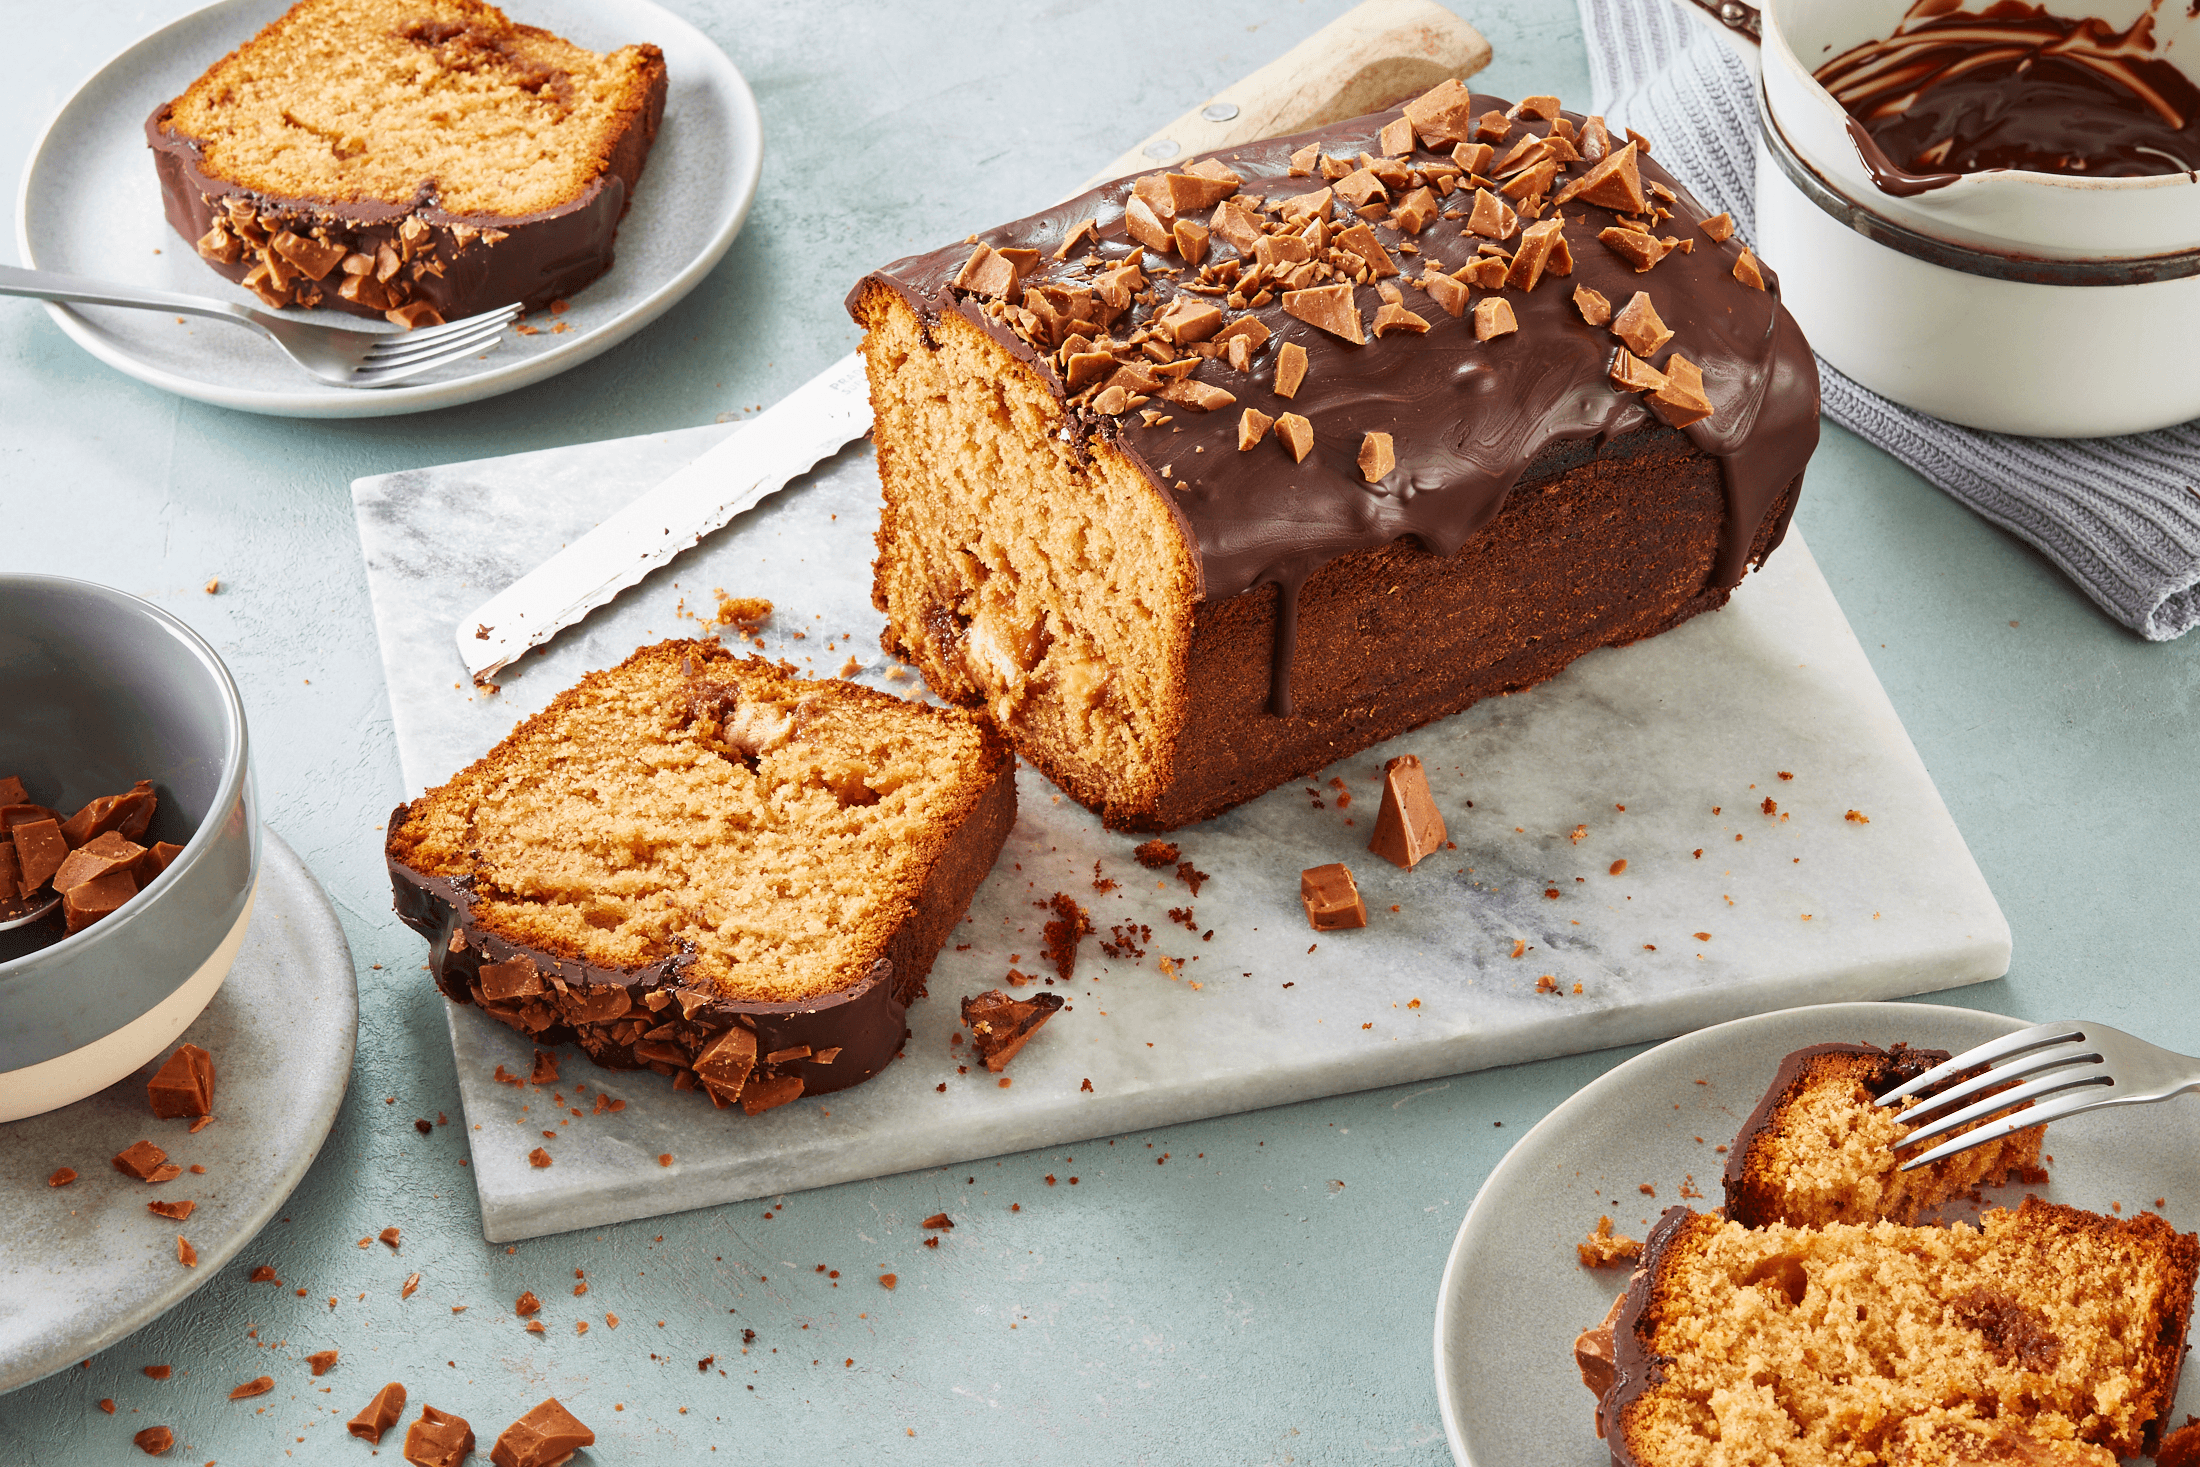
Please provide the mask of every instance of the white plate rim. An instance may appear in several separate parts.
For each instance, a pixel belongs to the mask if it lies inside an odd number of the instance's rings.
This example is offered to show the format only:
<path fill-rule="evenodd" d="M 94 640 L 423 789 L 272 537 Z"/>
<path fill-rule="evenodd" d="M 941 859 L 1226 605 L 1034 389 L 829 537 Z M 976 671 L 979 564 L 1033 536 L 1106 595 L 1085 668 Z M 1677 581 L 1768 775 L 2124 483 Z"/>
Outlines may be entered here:
<path fill-rule="evenodd" d="M 686 296 L 723 257 L 746 220 L 760 180 L 763 151 L 762 119 L 752 90 L 722 49 L 694 26 L 649 0 L 624 0 L 653 14 L 653 24 L 710 59 L 719 84 L 727 89 L 734 111 L 736 150 L 732 200 L 708 242 L 675 276 L 610 320 L 575 334 L 573 339 L 531 357 L 449 381 L 383 389 L 356 389 L 338 396 L 306 391 L 291 393 L 236 388 L 176 373 L 143 361 L 116 346 L 67 305 L 46 302 L 45 309 L 61 330 L 95 358 L 145 384 L 211 405 L 274 416 L 336 418 L 392 416 L 479 401 L 541 381 L 580 365 L 636 334 Z M 37 137 L 24 164 L 16 200 L 16 247 L 27 268 L 39 268 L 31 243 L 32 185 L 49 145 L 83 92 L 129 57 L 221 9 L 245 9 L 261 0 L 214 0 L 117 49 L 64 98 Z"/>
<path fill-rule="evenodd" d="M 1531 1141 L 1625 1094 L 1642 1070 L 1671 1058 L 1671 1052 L 1720 1045 L 1747 1028 L 1825 1018 L 1828 1030 L 1829 1041 L 1872 1024 L 1897 1023 L 1925 1016 L 1981 1024 L 2000 1033 L 2015 1032 L 2034 1021 L 1954 1005 L 1863 1001 L 1803 1006 L 1747 1016 L 1685 1034 L 1658 1044 L 1606 1072 L 1568 1097 L 1516 1141 L 1481 1185 L 1453 1241 L 1439 1284 L 1433 1331 L 1435 1385 L 1446 1440 L 1457 1467 L 1476 1467 L 1465 1442 L 1457 1404 L 1448 1386 L 1452 1374 L 1446 1348 L 1447 1328 L 1459 1307 L 1464 1276 L 1462 1260 L 1478 1223 L 1486 1223 L 1489 1200 L 1510 1190 L 1516 1173 L 1525 1170 Z"/>

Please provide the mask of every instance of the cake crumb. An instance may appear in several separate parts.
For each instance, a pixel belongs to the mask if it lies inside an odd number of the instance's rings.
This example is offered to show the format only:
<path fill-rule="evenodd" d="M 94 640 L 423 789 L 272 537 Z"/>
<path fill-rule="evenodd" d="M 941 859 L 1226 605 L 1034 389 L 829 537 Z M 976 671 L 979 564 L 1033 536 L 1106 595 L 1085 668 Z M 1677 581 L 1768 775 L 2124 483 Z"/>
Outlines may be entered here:
<path fill-rule="evenodd" d="M 1160 870 L 1173 866 L 1179 861 L 1181 852 L 1177 844 L 1156 839 L 1140 844 L 1133 852 L 1134 858 L 1147 869 Z"/>
<path fill-rule="evenodd" d="M 1612 1217 L 1601 1215 L 1596 1226 L 1576 1248 L 1581 1266 L 1587 1268 L 1604 1268 L 1631 1264 L 1640 1257 L 1643 1245 L 1641 1241 L 1615 1233 Z"/>

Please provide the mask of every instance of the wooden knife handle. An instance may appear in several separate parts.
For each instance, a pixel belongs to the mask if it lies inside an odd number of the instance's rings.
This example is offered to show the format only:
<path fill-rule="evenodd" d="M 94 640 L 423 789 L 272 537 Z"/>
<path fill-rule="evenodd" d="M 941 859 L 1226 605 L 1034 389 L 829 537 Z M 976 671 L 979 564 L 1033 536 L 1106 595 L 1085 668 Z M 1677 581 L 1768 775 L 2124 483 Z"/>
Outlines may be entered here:
<path fill-rule="evenodd" d="M 1264 138 L 1290 134 L 1370 112 L 1450 78 L 1465 78 L 1484 68 L 1492 58 L 1489 43 L 1473 27 L 1430 0 L 1365 0 L 1281 57 L 1230 86 L 1161 129 L 1097 173 L 1079 191 L 1127 174 L 1151 171 L 1198 154 Z"/>

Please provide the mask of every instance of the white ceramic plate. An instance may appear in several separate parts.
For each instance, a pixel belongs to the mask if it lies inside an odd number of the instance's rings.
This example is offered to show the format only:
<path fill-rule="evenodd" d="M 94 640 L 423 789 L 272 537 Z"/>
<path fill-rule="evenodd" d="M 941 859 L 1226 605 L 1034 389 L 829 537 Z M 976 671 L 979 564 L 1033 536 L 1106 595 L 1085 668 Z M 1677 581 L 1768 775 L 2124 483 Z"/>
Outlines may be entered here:
<path fill-rule="evenodd" d="M 1958 1051 L 2024 1026 L 2022 1021 L 1972 1010 L 1919 1004 L 1853 1003 L 1800 1008 L 1725 1023 L 1669 1041 L 1612 1070 L 1563 1103 L 1517 1143 L 1486 1181 L 1459 1230 L 1440 1288 L 1435 1325 L 1436 1381 L 1447 1438 L 1461 1467 L 1606 1467 L 1610 1452 L 1594 1433 L 1594 1404 L 1571 1359 L 1575 1335 L 1600 1321 L 1627 1280 L 1626 1271 L 1579 1267 L 1574 1245 L 1606 1214 L 1617 1230 L 1641 1239 L 1663 1209 L 1681 1200 L 1702 1211 L 1722 1204 L 1720 1145 L 1730 1143 L 1787 1053 L 1828 1041 L 1915 1045 Z M 2166 1217 L 2183 1231 L 2200 1224 L 2200 1102 L 2179 1100 L 2133 1114 L 2106 1113 L 2058 1123 L 2047 1134 L 2053 1182 L 2041 1189 L 2008 1188 L 1987 1198 L 2013 1206 L 2031 1189 L 2047 1199 L 2103 1211 L 2119 1201 L 2126 1216 L 2167 1198 Z M 2187 1370 L 2170 1421 L 2200 1407 L 2200 1372 Z M 1702 1200 L 1679 1195 L 1684 1178 L 1692 1175 Z"/>
<path fill-rule="evenodd" d="M 533 318 L 542 335 L 507 333 L 495 349 L 394 389 L 344 389 L 316 383 L 253 332 L 217 322 L 113 308 L 48 305 L 63 330 L 102 361 L 148 384 L 215 405 L 284 416 L 363 417 L 413 412 L 475 401 L 538 382 L 588 360 L 637 332 L 680 300 L 724 256 L 754 196 L 762 158 L 761 122 L 752 93 L 724 53 L 696 29 L 646 0 L 527 0 L 520 17 L 598 51 L 647 40 L 665 51 L 669 89 L 663 123 L 618 236 L 613 269 L 575 296 L 564 316 Z M 142 38 L 101 68 L 64 103 L 25 165 L 17 212 L 17 246 L 27 266 L 256 304 L 249 294 L 211 271 L 166 223 L 143 124 L 157 105 L 181 93 L 205 68 L 288 8 L 289 0 L 221 0 Z M 370 326 L 354 316 L 319 311 L 336 325 Z"/>
<path fill-rule="evenodd" d="M 224 984 L 181 1039 L 207 1048 L 216 1063 L 215 1123 L 193 1135 L 188 1121 L 154 1118 L 144 1091 L 157 1060 L 96 1095 L 48 1114 L 0 1125 L 0 1394 L 87 1358 L 151 1322 L 211 1280 L 275 1215 L 304 1176 L 329 1132 L 347 1087 L 356 1038 L 357 995 L 350 951 L 327 897 L 311 873 L 283 841 L 265 830 L 259 896 L 242 949 Z M 112 1168 L 111 1157 L 140 1139 L 150 1139 L 177 1165 L 206 1167 L 155 1187 L 131 1179 Z M 147 1212 L 147 1201 L 195 1201 L 190 1219 L 177 1223 Z M 174 1245 L 179 1233 L 197 1249 L 197 1266 L 181 1266 Z M 66 1187 L 49 1187 L 46 1178 L 65 1165 L 80 1175 Z"/>

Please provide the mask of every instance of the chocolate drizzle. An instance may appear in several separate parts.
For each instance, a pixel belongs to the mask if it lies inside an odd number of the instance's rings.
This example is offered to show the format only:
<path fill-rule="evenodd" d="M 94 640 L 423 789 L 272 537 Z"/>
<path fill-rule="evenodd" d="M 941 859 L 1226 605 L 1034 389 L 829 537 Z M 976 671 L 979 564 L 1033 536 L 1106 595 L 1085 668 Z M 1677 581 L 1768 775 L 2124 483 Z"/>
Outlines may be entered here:
<path fill-rule="evenodd" d="M 1877 188 L 1904 198 L 1949 185 L 1968 173 L 2004 169 L 2099 177 L 2137 177 L 2200 171 L 2200 87 L 2155 47 L 2153 5 L 2121 33 L 2100 19 L 2057 16 L 2022 0 L 1999 0 L 1982 11 L 1946 13 L 1946 0 L 1919 0 L 1892 36 L 1856 47 L 1819 67 L 1815 77 L 1850 114 L 1849 132 Z"/>
<path fill-rule="evenodd" d="M 1620 214 L 1573 199 L 1545 217 L 1565 216 L 1573 274 L 1494 293 L 1514 309 L 1518 333 L 1478 342 L 1471 317 L 1452 318 L 1409 283 L 1426 266 L 1449 272 L 1470 261 L 1483 240 L 1443 217 L 1409 240 L 1387 223 L 1375 226 L 1404 269 L 1405 305 L 1431 323 L 1425 335 L 1391 335 L 1354 346 L 1286 313 L 1280 299 L 1226 317 L 1255 316 L 1270 334 L 1242 374 L 1210 359 L 1191 380 L 1232 393 L 1236 404 L 1211 413 L 1156 398 L 1171 420 L 1155 424 L 1075 406 L 1053 362 L 954 283 L 973 250 L 966 242 L 898 261 L 869 276 L 897 291 L 927 323 L 957 311 L 1032 368 L 1064 404 L 1064 426 L 1080 449 L 1102 439 L 1132 459 L 1171 506 L 1198 554 L 1203 598 L 1218 603 L 1266 582 L 1279 590 L 1271 711 L 1289 714 L 1297 590 L 1314 570 L 1344 555 L 1408 538 L 1448 556 L 1498 516 L 1513 488 L 1546 452 L 1575 439 L 1603 444 L 1657 423 L 1639 396 L 1616 389 L 1607 377 L 1617 339 L 1582 319 L 1571 292 L 1584 285 L 1619 304 L 1647 290 L 1681 351 L 1701 368 L 1714 413 L 1682 431 L 1721 465 L 1728 509 L 1710 581 L 1722 590 L 1740 582 L 1759 528 L 1799 476 L 1819 437 L 1816 364 L 1768 269 L 1761 292 L 1733 278 L 1741 241 L 1715 242 L 1696 228 L 1705 213 L 1655 160 L 1642 158 L 1642 181 L 1670 188 L 1672 217 L 1654 227 L 1692 242 L 1642 274 L 1596 239 Z M 1138 249 L 1125 221 L 1133 180 L 1122 179 L 976 237 L 991 249 L 1037 249 L 1043 268 L 1019 285 L 1090 284 L 1086 261 L 1114 267 Z M 1336 158 L 1383 152 L 1378 135 L 1402 108 L 1210 155 L 1241 177 L 1243 194 L 1271 197 L 1320 189 L 1325 179 L 1290 176 L 1290 155 L 1312 141 Z M 1314 424 L 1314 451 L 1296 464 L 1270 441 L 1246 453 L 1236 447 L 1239 409 L 1302 413 Z M 1146 253 L 1147 291 L 1111 330 L 1118 340 L 1177 301 L 1221 302 L 1180 288 L 1191 278 L 1180 257 Z M 1311 370 L 1291 400 L 1272 393 L 1277 351 L 1293 341 L 1307 350 Z M 1379 483 L 1366 483 L 1356 461 L 1364 433 L 1392 434 L 1396 465 Z M 1051 257 L 1073 227 L 1093 219 L 1098 239 L 1058 264 Z M 1548 132 L 1550 123 L 1517 120 L 1502 147 Z M 1382 304 L 1372 282 L 1352 290 L 1364 320 Z M 1474 112 L 1504 111 L 1504 100 L 1476 95 Z M 1470 186 L 1441 201 L 1456 211 L 1473 198 Z M 1399 161 L 1413 165 L 1449 155 L 1424 151 Z M 1216 233 L 1213 257 L 1227 258 L 1233 247 Z"/>

